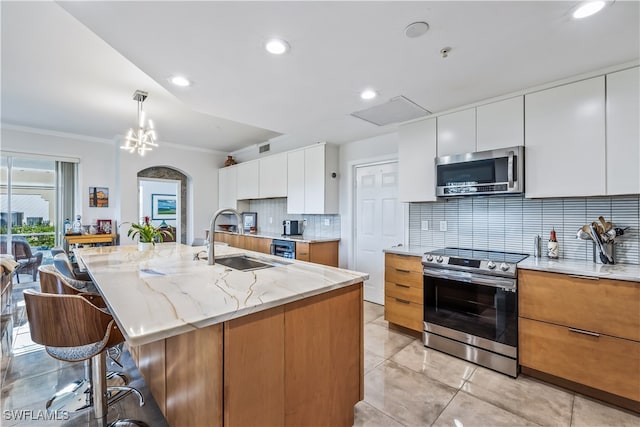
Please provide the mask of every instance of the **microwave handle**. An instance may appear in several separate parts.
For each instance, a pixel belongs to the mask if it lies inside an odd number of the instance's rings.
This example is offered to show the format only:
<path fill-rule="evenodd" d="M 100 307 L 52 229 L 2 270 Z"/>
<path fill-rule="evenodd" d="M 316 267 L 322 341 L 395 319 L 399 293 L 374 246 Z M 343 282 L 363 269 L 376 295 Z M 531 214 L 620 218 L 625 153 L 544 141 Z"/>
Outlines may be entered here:
<path fill-rule="evenodd" d="M 514 151 L 509 151 L 508 154 L 508 188 L 513 188 L 514 186 L 513 167 L 514 155 Z"/>

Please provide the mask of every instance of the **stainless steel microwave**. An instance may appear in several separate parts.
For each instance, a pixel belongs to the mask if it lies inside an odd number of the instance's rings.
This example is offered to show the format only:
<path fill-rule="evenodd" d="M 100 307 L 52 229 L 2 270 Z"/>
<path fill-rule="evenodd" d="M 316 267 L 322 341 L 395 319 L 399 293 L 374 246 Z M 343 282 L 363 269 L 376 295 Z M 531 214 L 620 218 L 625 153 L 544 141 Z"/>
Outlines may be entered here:
<path fill-rule="evenodd" d="M 441 157 L 435 158 L 436 180 L 436 196 L 440 197 L 455 196 L 505 194 L 515 194 L 524 192 L 524 145 L 514 147 Z"/>

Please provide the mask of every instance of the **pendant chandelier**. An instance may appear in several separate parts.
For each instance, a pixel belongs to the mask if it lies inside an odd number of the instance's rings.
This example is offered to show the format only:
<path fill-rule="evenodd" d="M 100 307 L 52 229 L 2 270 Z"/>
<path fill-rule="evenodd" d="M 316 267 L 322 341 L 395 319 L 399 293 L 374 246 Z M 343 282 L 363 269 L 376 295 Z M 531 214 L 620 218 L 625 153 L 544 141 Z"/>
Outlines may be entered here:
<path fill-rule="evenodd" d="M 125 145 L 121 145 L 121 149 L 127 150 L 131 153 L 137 152 L 140 156 L 144 156 L 146 151 L 151 151 L 153 147 L 159 147 L 156 142 L 157 137 L 152 119 L 146 120 L 146 116 L 142 108 L 142 104 L 147 97 L 148 93 L 140 90 L 136 90 L 133 96 L 133 100 L 137 101 L 138 109 L 138 125 L 137 130 L 130 128 L 125 138 Z"/>

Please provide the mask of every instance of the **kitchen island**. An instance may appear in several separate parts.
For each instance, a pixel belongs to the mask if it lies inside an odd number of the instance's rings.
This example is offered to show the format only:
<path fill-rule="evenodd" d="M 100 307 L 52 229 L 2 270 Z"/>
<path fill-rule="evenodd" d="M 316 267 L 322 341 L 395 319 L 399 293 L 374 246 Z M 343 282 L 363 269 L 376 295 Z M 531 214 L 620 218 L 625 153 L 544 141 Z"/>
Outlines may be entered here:
<path fill-rule="evenodd" d="M 216 247 L 216 257 L 246 254 L 274 266 L 250 271 L 234 270 L 219 264 L 211 266 L 204 260 L 194 260 L 194 254 L 205 249 L 171 243 L 157 245 L 155 250 L 139 252 L 135 246 L 90 248 L 77 251 L 77 255 L 91 275 L 123 332 L 132 354 L 154 397 L 171 426 L 267 425 L 353 425 L 353 405 L 363 398 L 363 312 L 362 283 L 368 275 L 305 262 L 293 261 L 224 246 Z"/>

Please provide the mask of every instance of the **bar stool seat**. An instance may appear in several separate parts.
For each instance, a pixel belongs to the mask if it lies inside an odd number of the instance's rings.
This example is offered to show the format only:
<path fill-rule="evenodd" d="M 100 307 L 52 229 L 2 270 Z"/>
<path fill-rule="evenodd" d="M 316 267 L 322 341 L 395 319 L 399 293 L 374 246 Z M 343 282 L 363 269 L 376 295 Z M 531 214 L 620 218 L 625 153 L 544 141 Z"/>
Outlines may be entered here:
<path fill-rule="evenodd" d="M 106 348 L 125 341 L 111 314 L 91 303 L 84 295 L 63 295 L 42 293 L 31 289 L 23 290 L 31 337 L 33 341 L 44 346 L 48 354 L 56 359 L 73 362 L 91 360 L 92 374 L 92 385 L 91 390 L 94 415 L 99 425 L 106 425 L 107 407 L 107 392 L 111 390 L 125 390 L 138 395 L 140 406 L 144 405 L 143 397 L 136 389 L 129 387 L 106 387 Z M 143 422 L 128 419 L 115 421 L 109 426 L 134 425 L 149 427 Z"/>

